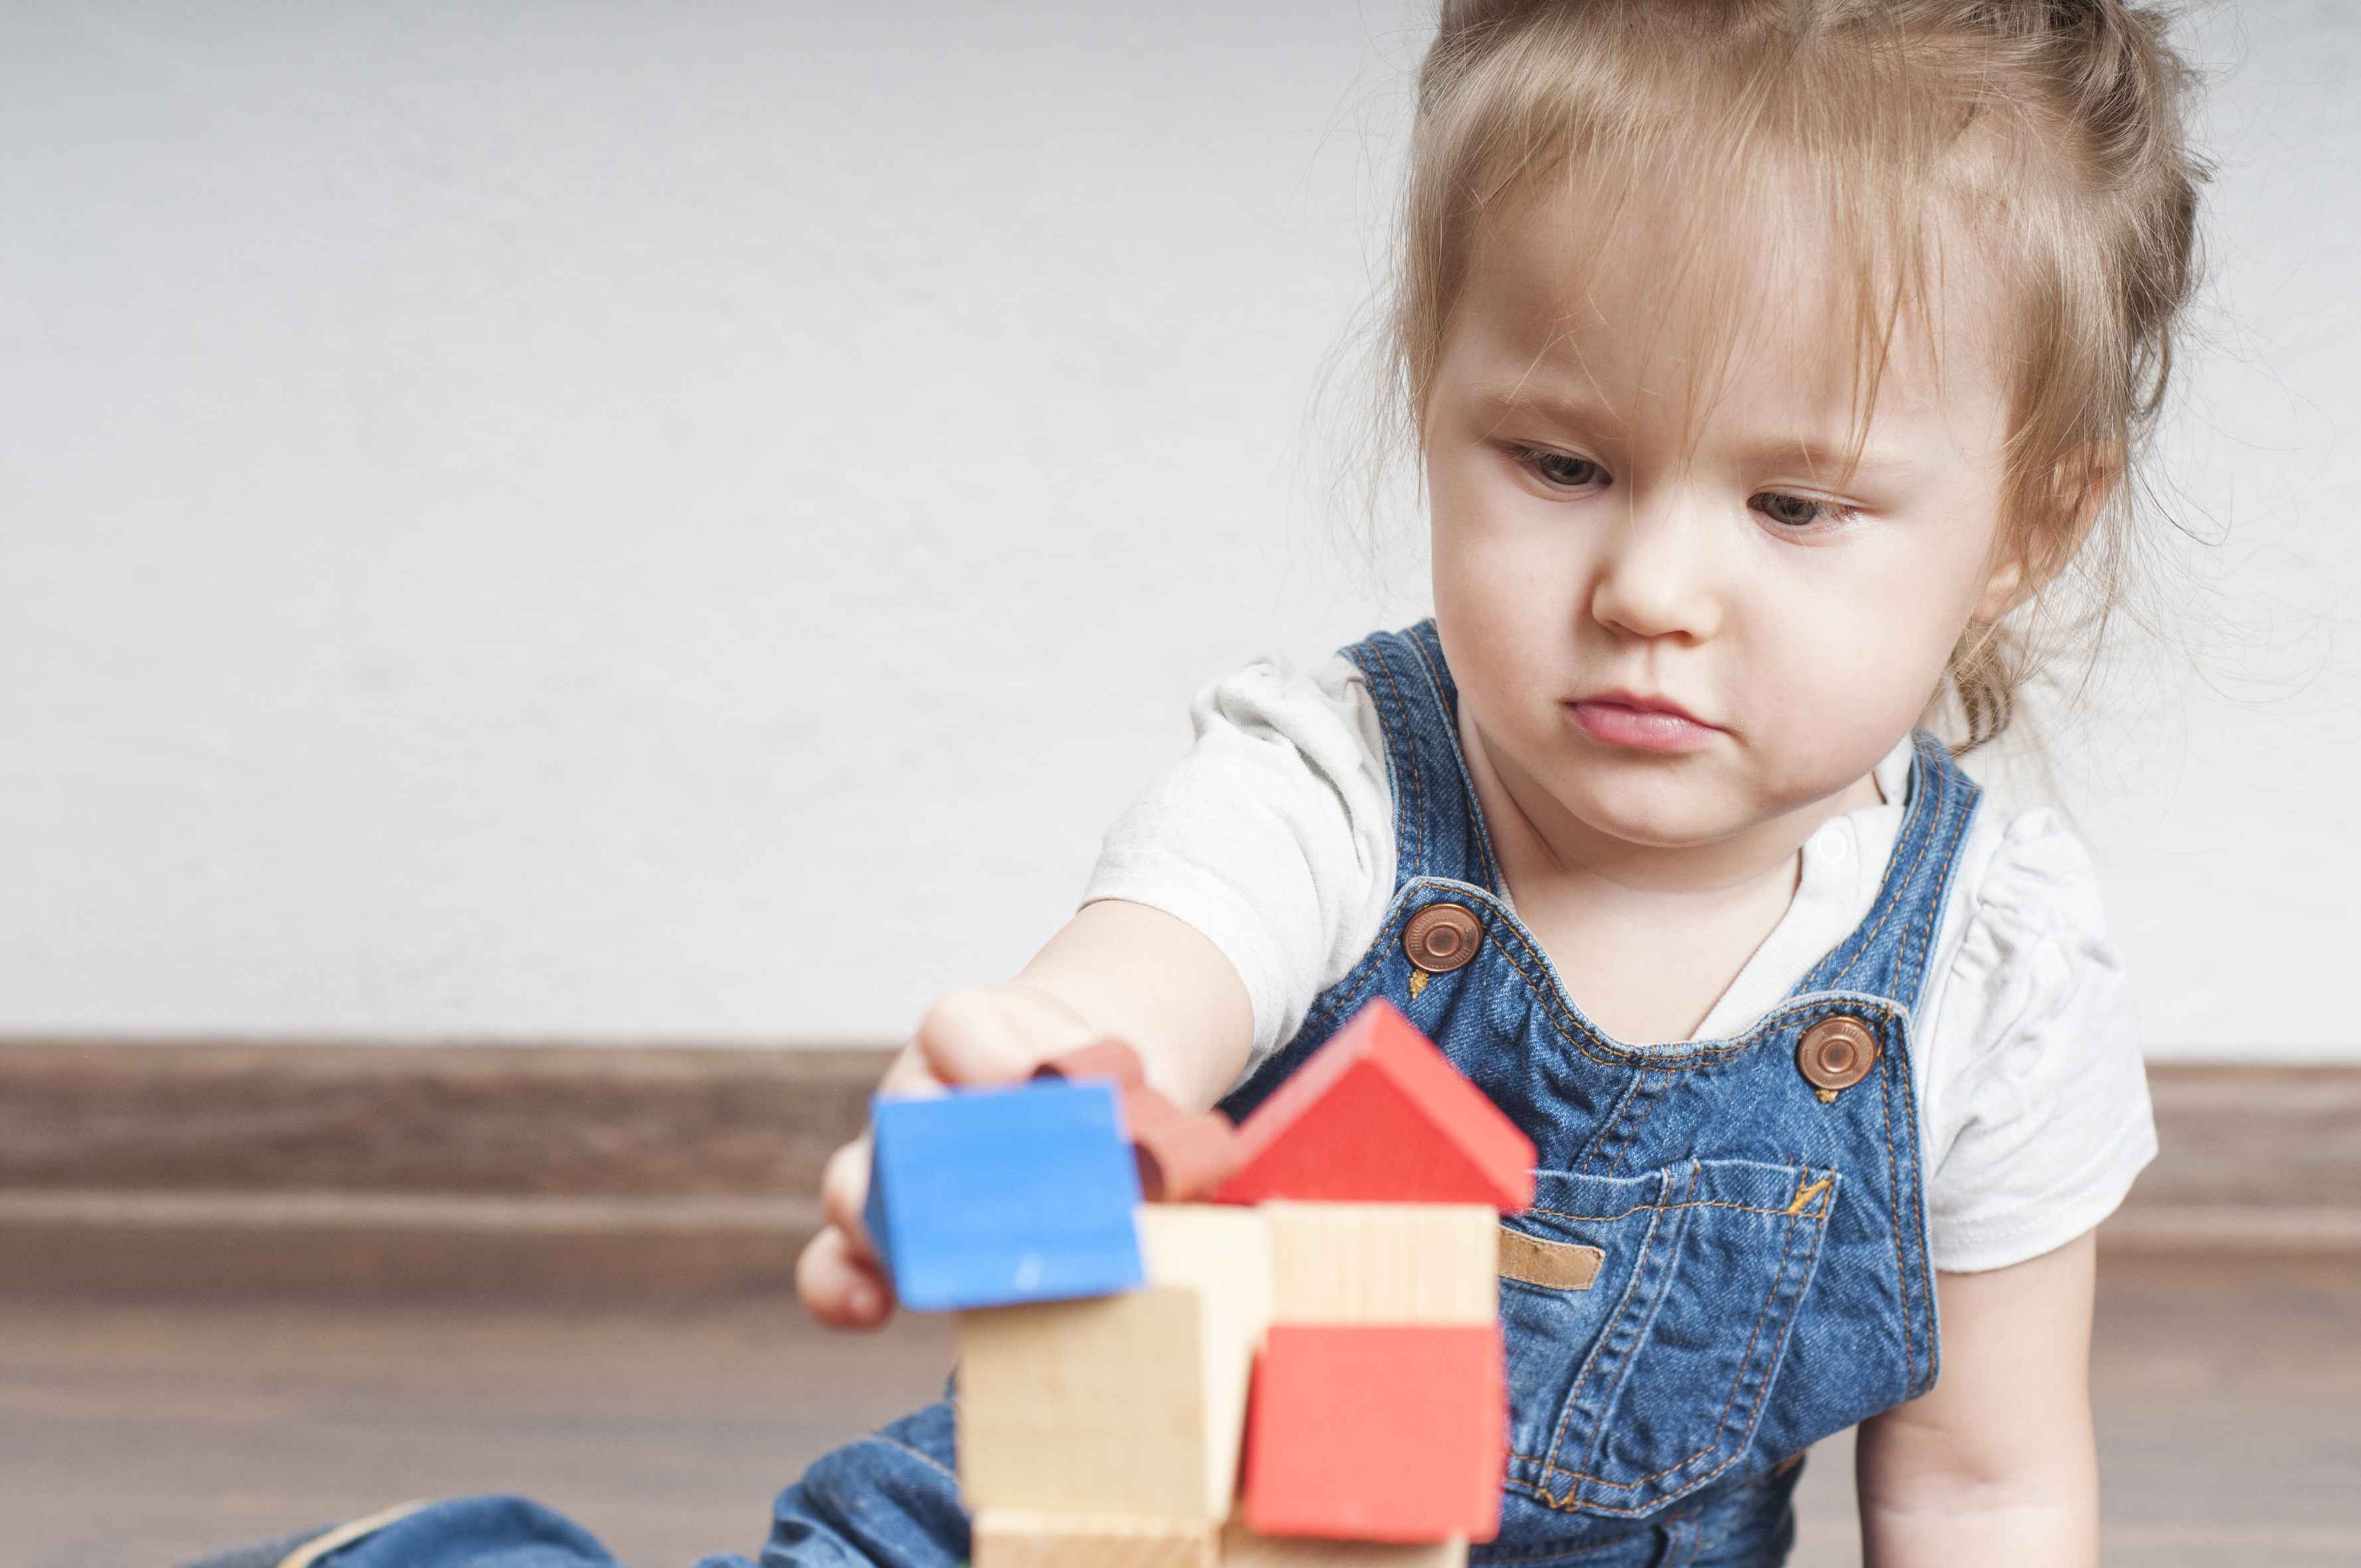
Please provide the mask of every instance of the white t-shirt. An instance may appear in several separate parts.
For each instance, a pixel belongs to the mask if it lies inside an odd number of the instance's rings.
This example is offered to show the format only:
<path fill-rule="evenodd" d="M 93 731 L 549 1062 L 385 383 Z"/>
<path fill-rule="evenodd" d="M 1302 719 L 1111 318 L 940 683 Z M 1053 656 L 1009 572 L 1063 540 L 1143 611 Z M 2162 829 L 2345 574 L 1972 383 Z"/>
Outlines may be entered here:
<path fill-rule="evenodd" d="M 2037 1255 L 2081 1234 L 2115 1209 L 2157 1146 L 2125 967 L 2108 938 L 2089 854 L 2054 809 L 2014 810 L 1987 793 L 1964 841 L 1913 1026 L 1912 1070 L 1920 1112 L 1933 1261 L 1940 1270 L 1988 1270 Z M 1192 749 L 1141 792 L 1108 832 L 1082 902 L 1115 897 L 1159 908 L 1202 931 L 1235 965 L 1251 998 L 1256 1031 L 1251 1069 L 1298 1031 L 1315 998 L 1351 970 L 1374 942 L 1395 890 L 1395 825 L 1379 719 L 1358 669 L 1340 654 L 1310 670 L 1266 658 L 1201 688 L 1191 702 Z M 1884 803 L 1829 818 L 1803 845 L 1799 884 L 1788 909 L 1710 1011 L 1696 1037 L 1719 1039 L 1746 1032 L 1867 914 L 1899 831 L 1912 749 L 1906 737 L 1875 769 Z"/>

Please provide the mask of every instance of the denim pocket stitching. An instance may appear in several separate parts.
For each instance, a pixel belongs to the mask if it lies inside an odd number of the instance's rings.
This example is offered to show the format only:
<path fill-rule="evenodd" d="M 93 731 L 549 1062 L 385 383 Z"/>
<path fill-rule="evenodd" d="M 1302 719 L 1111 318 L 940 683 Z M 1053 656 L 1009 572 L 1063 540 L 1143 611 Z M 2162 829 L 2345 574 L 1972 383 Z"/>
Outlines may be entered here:
<path fill-rule="evenodd" d="M 1513 1456 L 1541 1466 L 1544 1481 L 1558 1469 L 1553 1459 L 1562 1444 L 1580 1394 L 1595 1369 L 1614 1328 L 1627 1311 L 1645 1273 L 1646 1261 L 1667 1205 L 1642 1205 L 1630 1212 L 1651 1209 L 1655 1211 L 1641 1241 L 1625 1291 L 1601 1326 L 1588 1354 L 1564 1398 L 1560 1420 L 1551 1440 L 1548 1457 L 1514 1453 Z M 1692 1161 L 1692 1191 L 1698 1168 Z M 1657 1185 L 1660 1194 L 1668 1184 L 1660 1178 Z"/>
<path fill-rule="evenodd" d="M 1616 1483 L 1596 1475 L 1580 1475 L 1574 1478 L 1612 1490 L 1632 1490 L 1687 1466 L 1711 1451 L 1726 1429 L 1730 1412 L 1737 1399 L 1739 1388 L 1753 1358 L 1754 1348 L 1760 1338 L 1761 1329 L 1768 1317 L 1771 1303 L 1778 1298 L 1793 1253 L 1793 1243 L 1801 1226 L 1791 1223 L 1779 1265 L 1773 1277 L 1770 1289 L 1750 1333 L 1750 1337 L 1724 1406 L 1718 1415 L 1713 1442 L 1676 1464 L 1629 1483 Z M 1799 1212 L 1789 1217 L 1796 1219 L 1826 1219 L 1834 1201 L 1833 1184 L 1818 1210 Z M 1759 1424 L 1759 1407 L 1762 1398 L 1758 1395 L 1756 1419 L 1748 1423 L 1747 1432 L 1750 1437 L 1754 1425 Z M 1817 1255 L 1817 1242 L 1806 1260 L 1806 1273 Z M 1825 1223 L 1816 1230 L 1816 1234 L 1825 1236 Z M 1743 1453 L 1743 1444 L 1738 1452 Z M 1766 1383 L 1763 1393 L 1769 1390 Z"/>
<path fill-rule="evenodd" d="M 1678 1493 L 1673 1493 L 1671 1497 L 1664 1497 L 1653 1504 L 1640 1504 L 1628 1509 L 1621 1509 L 1605 1502 L 1592 1502 L 1584 1506 L 1601 1514 L 1643 1514 L 1653 1507 L 1663 1507 L 1664 1502 L 1672 1502 L 1672 1497 L 1681 1497 L 1692 1492 L 1738 1463 L 1747 1453 L 1747 1443 L 1754 1440 L 1754 1431 L 1762 1422 L 1762 1397 L 1754 1400 L 1754 1420 L 1747 1422 L 1747 1431 L 1737 1447 L 1730 1451 L 1730 1457 L 1692 1481 L 1684 1484 Z M 1828 1225 L 1817 1225 L 1813 1230 L 1813 1241 L 1811 1245 L 1811 1253 L 1804 1260 L 1804 1272 L 1808 1275 L 1820 1255 L 1820 1242 L 1828 1239 Z M 1763 1298 L 1763 1310 L 1771 1310 L 1771 1297 L 1777 1297 L 1780 1281 L 1787 1277 L 1787 1266 L 1784 1266 L 1785 1254 L 1780 1256 L 1780 1271 L 1771 1281 L 1771 1296 Z M 1787 1344 L 1787 1336 L 1795 1328 L 1795 1316 L 1791 1312 L 1780 1332 L 1780 1355 L 1784 1355 L 1784 1348 Z M 1618 1484 L 1613 1481 L 1598 1481 L 1598 1486 L 1609 1487 L 1618 1487 Z M 1771 1384 L 1763 1384 L 1763 1394 L 1771 1390 Z M 1757 1318 L 1757 1331 L 1762 1325 L 1762 1318 Z M 1790 1228 L 1790 1240 L 1792 1240 L 1792 1228 Z M 1638 1482 L 1631 1486 L 1639 1486 Z M 1596 1476 L 1590 1480 L 1596 1481 Z"/>
<path fill-rule="evenodd" d="M 1678 1202 L 1637 1205 L 1614 1215 L 1578 1215 L 1533 1207 L 1521 1212 L 1580 1223 L 1617 1223 L 1635 1213 L 1650 1210 L 1671 1211 L 1697 1208 L 1712 1208 L 1776 1216 L 1811 1218 L 1817 1217 L 1819 1211 L 1752 1205 L 1727 1201 L 1686 1199 Z"/>
<path fill-rule="evenodd" d="M 1680 1462 L 1630 1482 L 1614 1482 L 1591 1473 L 1557 1464 L 1553 1459 L 1513 1452 L 1511 1456 L 1540 1467 L 1543 1485 L 1538 1487 L 1512 1481 L 1507 1484 L 1559 1511 L 1587 1511 L 1631 1517 L 1662 1506 L 1669 1497 L 1650 1505 L 1624 1508 L 1597 1501 L 1578 1502 L 1573 1494 L 1585 1483 L 1606 1490 L 1635 1490 L 1693 1464 L 1712 1451 L 1712 1442 Z M 1807 1278 L 1816 1264 L 1840 1183 L 1833 1168 L 1827 1173 L 1832 1183 L 1822 1201 L 1814 1209 L 1794 1212 L 1710 1201 L 1686 1201 L 1675 1205 L 1637 1205 L 1623 1217 L 1648 1208 L 1719 1207 L 1781 1216 L 1795 1222 L 1812 1221 L 1813 1242 L 1803 1268 Z M 1793 1255 L 1793 1244 L 1802 1224 L 1791 1223 L 1778 1268 L 1774 1271 L 1714 1431 L 1717 1442 L 1720 1439 L 1773 1302 L 1779 1298 Z M 1754 1429 L 1760 1424 L 1768 1380 L 1756 1399 L 1741 1441 L 1726 1459 L 1672 1495 L 1675 1497 L 1706 1484 L 1743 1456 Z M 1563 1442 L 1565 1426 L 1570 1420 L 1576 1398 L 1591 1369 L 1587 1364 L 1567 1398 L 1558 1433 L 1552 1442 L 1553 1453 Z M 1601 1341 L 1629 1306 L 1630 1286 L 1601 1333 Z M 1561 1478 L 1572 1483 L 1564 1500 L 1553 1494 L 1551 1484 Z M 1793 1311 L 1783 1327 L 1778 1353 L 1783 1355 L 1785 1335 L 1793 1331 Z M 1808 1179 L 1811 1171 L 1806 1167 L 1802 1174 Z M 1640 1271 L 1635 1264 L 1634 1285 Z"/>
<path fill-rule="evenodd" d="M 1693 1196 L 1704 1171 L 1702 1160 L 1689 1160 L 1690 1178 L 1677 1208 L 1685 1212 L 1673 1234 L 1664 1265 L 1664 1276 L 1655 1291 L 1642 1321 L 1634 1325 L 1632 1344 L 1604 1401 L 1610 1409 L 1620 1397 L 1639 1366 L 1664 1303 L 1680 1278 L 1680 1250 L 1690 1221 L 1686 1211 L 1701 1205 Z M 1576 1470 L 1587 1469 L 1596 1460 L 1612 1430 L 1611 1422 L 1600 1421 Z M 1544 1468 L 1565 1472 L 1567 1468 L 1556 1464 L 1564 1449 L 1563 1427 L 1570 1418 L 1580 1392 L 1579 1384 L 1569 1397 L 1558 1440 L 1554 1441 Z M 1611 1320 L 1603 1332 L 1612 1332 L 1616 1323 Z"/>

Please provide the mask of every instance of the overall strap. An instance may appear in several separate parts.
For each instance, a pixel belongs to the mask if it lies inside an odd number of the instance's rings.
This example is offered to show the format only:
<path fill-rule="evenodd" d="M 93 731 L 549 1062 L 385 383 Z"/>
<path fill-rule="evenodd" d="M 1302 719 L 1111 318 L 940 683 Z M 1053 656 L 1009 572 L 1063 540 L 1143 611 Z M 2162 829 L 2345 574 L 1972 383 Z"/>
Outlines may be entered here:
<path fill-rule="evenodd" d="M 1923 983 L 1927 960 L 1939 928 L 1960 846 L 1982 794 L 1980 786 L 1960 770 L 1945 744 L 1923 729 L 1913 732 L 1914 752 L 1904 820 L 1878 893 L 1862 922 L 1803 979 L 1795 993 L 1844 990 L 1883 995 L 1908 1010 L 1915 1010 Z"/>
<path fill-rule="evenodd" d="M 1498 869 L 1457 740 L 1457 693 L 1444 660 L 1434 623 L 1430 618 L 1400 631 L 1378 631 L 1340 651 L 1363 672 L 1383 730 L 1397 831 L 1397 889 L 1418 878 L 1438 878 L 1470 883 L 1493 893 L 1501 890 Z"/>

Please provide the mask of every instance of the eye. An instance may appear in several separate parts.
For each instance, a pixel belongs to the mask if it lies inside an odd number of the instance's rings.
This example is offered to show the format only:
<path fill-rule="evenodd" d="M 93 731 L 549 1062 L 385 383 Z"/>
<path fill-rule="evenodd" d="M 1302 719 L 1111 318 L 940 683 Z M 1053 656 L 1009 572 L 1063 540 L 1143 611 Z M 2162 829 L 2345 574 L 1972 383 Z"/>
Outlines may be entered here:
<path fill-rule="evenodd" d="M 1533 470 L 1554 488 L 1565 489 L 1584 489 L 1607 482 L 1609 476 L 1600 465 L 1591 460 L 1547 450 L 1515 445 L 1511 451 L 1521 465 Z"/>
<path fill-rule="evenodd" d="M 1768 491 L 1757 493 L 1749 503 L 1773 523 L 1785 530 L 1799 531 L 1820 524 L 1839 522 L 1852 515 L 1852 510 L 1838 503 L 1784 492 Z"/>

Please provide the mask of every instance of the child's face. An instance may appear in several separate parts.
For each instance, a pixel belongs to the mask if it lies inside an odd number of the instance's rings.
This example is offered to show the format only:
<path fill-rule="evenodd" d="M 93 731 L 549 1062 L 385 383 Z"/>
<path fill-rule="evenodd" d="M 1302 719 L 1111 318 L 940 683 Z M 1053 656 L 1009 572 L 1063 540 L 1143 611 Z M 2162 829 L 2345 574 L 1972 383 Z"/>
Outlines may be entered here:
<path fill-rule="evenodd" d="M 1764 268 L 1765 288 L 1725 367 L 1706 367 L 1697 389 L 1680 319 L 1658 331 L 1680 258 L 1674 245 L 1621 248 L 1569 286 L 1544 223 L 1532 210 L 1498 226 L 1470 279 L 1438 367 L 1426 427 L 1438 630 L 1488 758 L 1537 826 L 1661 848 L 1713 843 L 1835 795 L 1860 782 L 1922 713 L 1965 626 L 2005 609 L 2017 572 L 1997 561 L 2007 406 L 1988 310 L 1955 279 L 1939 301 L 1939 383 L 1926 334 L 1905 322 L 1879 388 L 1860 468 L 1839 483 L 1854 398 L 1850 322 L 1814 308 L 1831 262 L 1810 254 Z M 1698 722 L 1632 711 L 1653 702 L 1674 705 Z M 1693 389 L 1697 400 L 1686 447 L 1682 423 Z"/>

